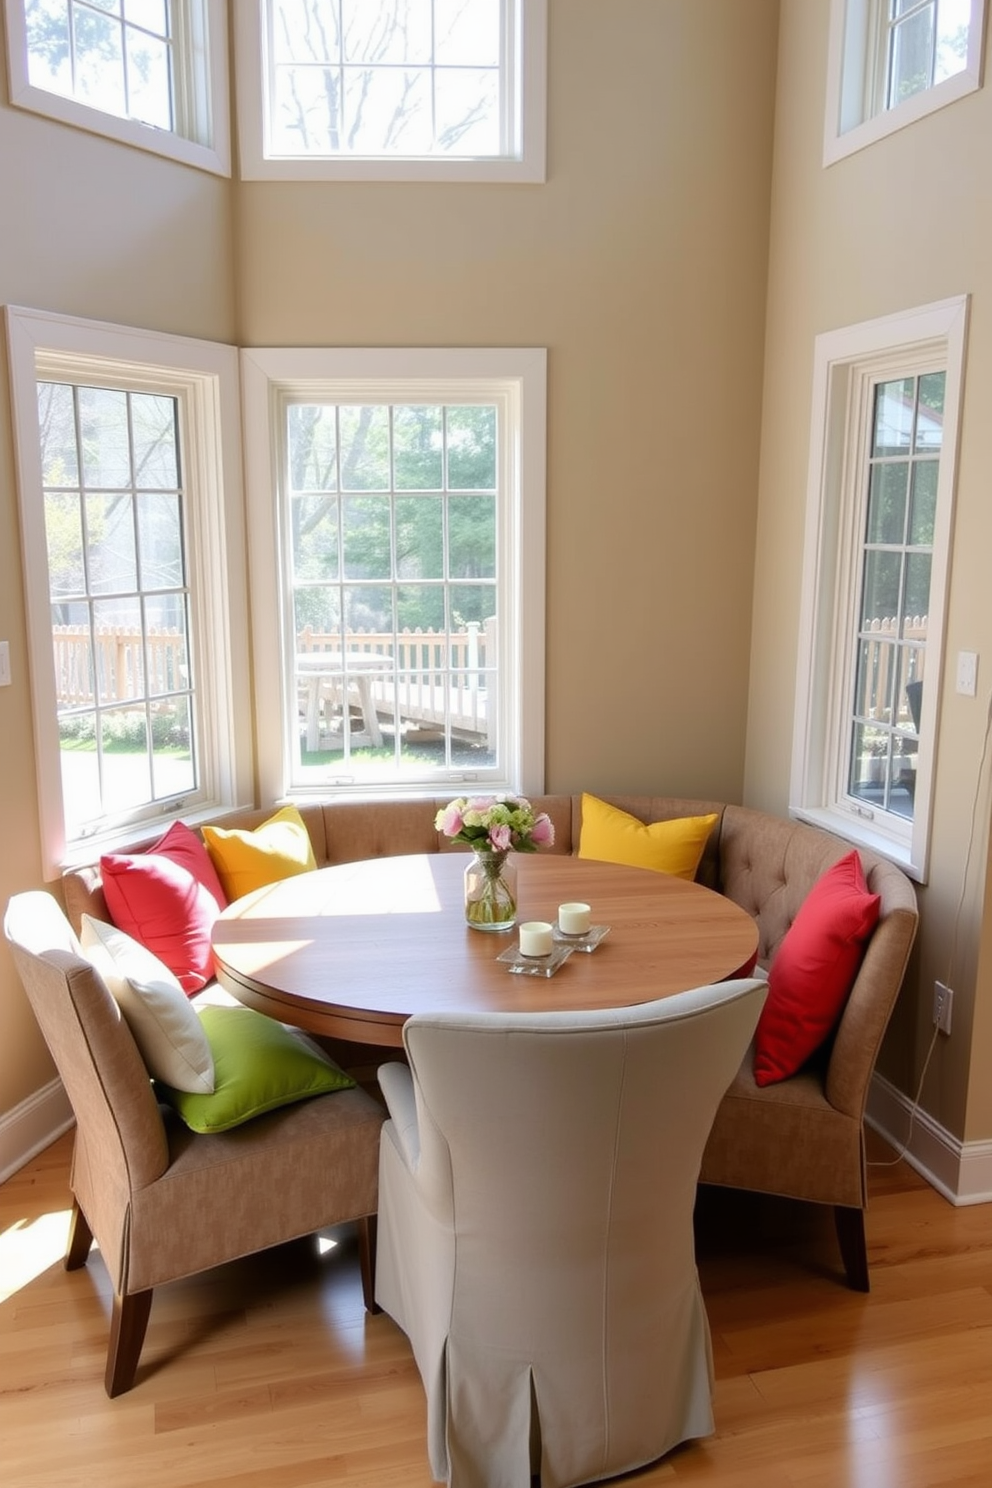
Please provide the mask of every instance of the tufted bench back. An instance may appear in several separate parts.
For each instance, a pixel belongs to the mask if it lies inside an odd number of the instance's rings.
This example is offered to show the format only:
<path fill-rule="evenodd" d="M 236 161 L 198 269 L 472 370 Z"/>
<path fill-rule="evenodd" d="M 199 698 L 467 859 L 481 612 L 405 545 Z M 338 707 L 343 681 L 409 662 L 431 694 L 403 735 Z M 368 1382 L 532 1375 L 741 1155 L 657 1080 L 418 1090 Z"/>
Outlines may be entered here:
<path fill-rule="evenodd" d="M 821 829 L 738 806 L 725 807 L 719 844 L 719 890 L 751 914 L 759 926 L 758 962 L 767 968 L 811 888 L 822 874 L 850 851 L 852 844 Z M 882 895 L 881 917 L 899 906 L 915 912 L 915 893 L 903 872 L 887 860 L 867 850 L 858 849 L 870 892 Z"/>
<path fill-rule="evenodd" d="M 746 808 L 728 806 L 724 813 L 720 841 L 720 890 L 754 917 L 759 927 L 758 960 L 767 968 L 814 882 L 834 863 L 850 851 L 851 844 L 815 828 Z"/>
<path fill-rule="evenodd" d="M 875 1058 L 900 987 L 917 926 L 917 909 L 914 886 L 897 866 L 869 850 L 859 849 L 869 891 L 881 895 L 879 922 L 869 944 L 830 1049 L 824 1088 L 830 1105 L 860 1122 Z M 728 806 L 724 812 L 720 846 L 721 890 L 755 918 L 759 927 L 758 962 L 767 969 L 806 895 L 820 875 L 851 850 L 851 844 L 817 828 L 740 807 Z"/>
<path fill-rule="evenodd" d="M 453 842 L 438 832 L 434 825 L 436 812 L 452 799 L 451 793 L 432 798 L 356 800 L 337 799 L 296 803 L 306 826 L 318 867 L 380 857 L 448 851 L 468 851 L 463 843 Z M 65 870 L 62 881 L 66 914 L 77 933 L 84 913 L 105 921 L 111 919 L 103 891 L 100 865 L 99 861 Z M 573 849 L 572 820 L 574 804 L 581 798 L 563 794 L 531 797 L 535 811 L 547 811 L 555 827 L 555 845 L 542 851 L 568 855 Z M 214 824 L 227 829 L 254 830 L 272 815 L 276 806 L 235 810 L 217 817 Z M 127 851 L 140 852 L 152 847 L 155 837 L 132 844 Z M 715 833 L 709 852 L 715 862 Z"/>

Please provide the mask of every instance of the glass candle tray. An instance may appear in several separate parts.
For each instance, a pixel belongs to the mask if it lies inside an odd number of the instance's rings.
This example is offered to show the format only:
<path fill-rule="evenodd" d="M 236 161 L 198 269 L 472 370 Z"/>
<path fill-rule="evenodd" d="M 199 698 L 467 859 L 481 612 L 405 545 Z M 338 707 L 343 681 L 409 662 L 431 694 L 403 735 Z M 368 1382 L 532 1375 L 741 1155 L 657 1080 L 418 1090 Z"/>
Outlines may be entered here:
<path fill-rule="evenodd" d="M 556 944 L 560 944 L 574 950 L 584 952 L 592 952 L 609 932 L 610 927 L 605 925 L 592 925 L 587 933 L 575 935 L 565 933 L 555 924 L 553 928 L 553 939 Z"/>
<path fill-rule="evenodd" d="M 521 953 L 517 945 L 510 947 L 497 956 L 496 960 L 506 964 L 511 974 L 551 977 L 568 958 L 574 948 L 570 945 L 554 944 L 551 952 L 544 956 L 528 956 Z"/>

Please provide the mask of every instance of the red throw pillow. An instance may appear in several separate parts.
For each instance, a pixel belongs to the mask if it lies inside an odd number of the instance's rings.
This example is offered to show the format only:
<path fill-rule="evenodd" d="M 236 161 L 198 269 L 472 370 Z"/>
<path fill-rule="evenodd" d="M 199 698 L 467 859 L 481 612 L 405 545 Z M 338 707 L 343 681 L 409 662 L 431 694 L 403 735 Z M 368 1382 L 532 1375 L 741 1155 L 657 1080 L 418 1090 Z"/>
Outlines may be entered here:
<path fill-rule="evenodd" d="M 764 1086 L 795 1074 L 831 1032 L 839 1020 L 859 968 L 865 944 L 878 922 L 880 896 L 868 892 L 858 852 L 852 851 L 821 876 L 806 898 L 778 950 L 770 970 L 768 995 L 757 1026 L 754 1068 L 756 1084 Z"/>
<path fill-rule="evenodd" d="M 135 855 L 112 854 L 101 857 L 101 873 L 108 910 L 116 926 L 149 949 L 173 972 L 188 995 L 200 990 L 215 973 L 210 935 L 215 920 L 228 901 L 209 855 L 199 837 L 182 822 L 176 822 L 149 851 Z"/>

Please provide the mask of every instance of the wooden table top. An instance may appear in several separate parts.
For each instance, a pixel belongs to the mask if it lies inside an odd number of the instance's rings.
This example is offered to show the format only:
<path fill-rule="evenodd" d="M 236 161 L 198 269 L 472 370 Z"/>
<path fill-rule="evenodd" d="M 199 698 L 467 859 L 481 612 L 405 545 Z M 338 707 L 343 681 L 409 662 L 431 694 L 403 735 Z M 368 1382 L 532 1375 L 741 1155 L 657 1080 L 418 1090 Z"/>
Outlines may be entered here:
<path fill-rule="evenodd" d="M 370 860 L 330 867 L 272 884 L 232 904 L 215 923 L 213 939 L 219 982 L 243 1003 L 316 1034 L 400 1048 L 404 1020 L 415 1012 L 585 1010 L 637 1004 L 731 976 L 752 964 L 757 944 L 756 922 L 733 902 L 708 889 L 664 874 L 562 855 L 516 854 L 519 920 L 556 920 L 558 903 L 580 900 L 591 904 L 593 924 L 610 926 L 610 932 L 593 953 L 574 952 L 551 978 L 511 974 L 496 956 L 517 944 L 517 932 L 480 932 L 465 924 L 463 897 L 464 853 L 451 852 Z"/>

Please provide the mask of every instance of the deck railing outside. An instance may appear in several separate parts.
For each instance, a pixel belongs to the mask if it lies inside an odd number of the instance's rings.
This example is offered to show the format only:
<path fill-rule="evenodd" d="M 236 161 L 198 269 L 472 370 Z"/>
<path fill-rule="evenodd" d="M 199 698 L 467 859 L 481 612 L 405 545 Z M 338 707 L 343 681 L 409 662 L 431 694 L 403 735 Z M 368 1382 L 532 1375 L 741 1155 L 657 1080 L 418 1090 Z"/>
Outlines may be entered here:
<path fill-rule="evenodd" d="M 489 703 L 495 683 L 495 621 L 470 622 L 463 631 L 451 634 L 419 629 L 398 633 L 351 631 L 346 636 L 305 627 L 297 636 L 298 654 L 333 653 L 343 674 L 347 673 L 347 656 L 382 657 L 382 670 L 365 672 L 376 708 L 389 721 L 397 710 L 400 718 L 414 723 L 442 725 L 449 715 L 453 729 L 487 737 L 492 715 Z M 149 630 L 144 638 L 133 628 L 109 627 L 91 632 L 86 626 L 55 626 L 52 630 L 56 687 L 59 709 L 92 707 L 95 702 L 94 686 L 103 704 L 166 695 L 184 689 L 188 675 L 186 637 L 176 630 Z"/>
<path fill-rule="evenodd" d="M 57 698 L 60 709 L 91 706 L 95 703 L 94 684 L 103 705 L 117 701 L 124 703 L 141 697 L 167 694 L 182 690 L 187 684 L 188 672 L 185 635 L 177 630 L 149 630 L 144 646 L 141 633 L 129 627 L 107 627 L 94 632 L 95 654 L 87 626 L 53 626 L 53 644 Z"/>
<path fill-rule="evenodd" d="M 900 626 L 896 618 L 874 619 L 865 626 L 861 643 L 865 648 L 861 666 L 855 712 L 861 717 L 916 732 L 907 684 L 922 681 L 924 675 L 928 616 L 906 616 Z M 905 675 L 893 679 L 894 666 L 901 666 Z M 891 694 L 894 681 L 899 689 L 894 699 Z"/>

